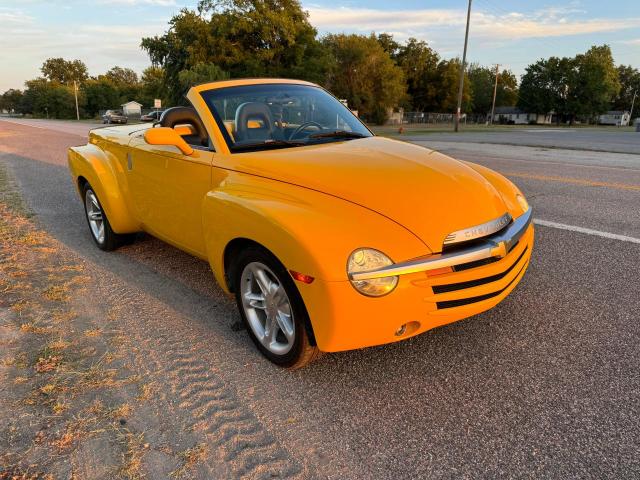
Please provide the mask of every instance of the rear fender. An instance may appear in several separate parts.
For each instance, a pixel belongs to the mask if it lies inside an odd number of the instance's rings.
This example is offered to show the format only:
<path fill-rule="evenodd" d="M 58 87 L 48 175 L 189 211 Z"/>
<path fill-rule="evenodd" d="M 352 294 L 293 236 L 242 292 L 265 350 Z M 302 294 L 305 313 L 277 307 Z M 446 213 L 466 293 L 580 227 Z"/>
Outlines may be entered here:
<path fill-rule="evenodd" d="M 113 231 L 117 233 L 131 233 L 140 231 L 141 227 L 128 208 L 121 188 L 118 182 L 118 176 L 123 177 L 125 172 L 118 172 L 121 167 L 114 155 L 91 143 L 83 146 L 73 147 L 68 150 L 68 162 L 70 171 L 79 193 L 81 196 L 81 178 L 86 179 L 97 195 L 103 208 L 106 213 Z"/>

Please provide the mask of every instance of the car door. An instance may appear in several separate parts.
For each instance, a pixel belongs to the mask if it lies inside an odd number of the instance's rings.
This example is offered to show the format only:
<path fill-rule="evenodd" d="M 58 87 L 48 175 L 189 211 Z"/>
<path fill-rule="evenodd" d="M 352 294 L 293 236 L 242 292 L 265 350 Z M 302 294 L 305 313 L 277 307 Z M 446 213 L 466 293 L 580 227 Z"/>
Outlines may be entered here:
<path fill-rule="evenodd" d="M 146 144 L 142 130 L 131 140 L 129 154 L 127 158 L 127 172 L 131 194 L 132 206 L 146 231 L 161 239 L 195 255 L 206 258 L 206 252 L 202 224 L 202 202 L 211 185 L 211 173 L 214 151 L 195 145 L 194 153 L 189 156 L 182 154 L 175 146 L 153 145 Z"/>

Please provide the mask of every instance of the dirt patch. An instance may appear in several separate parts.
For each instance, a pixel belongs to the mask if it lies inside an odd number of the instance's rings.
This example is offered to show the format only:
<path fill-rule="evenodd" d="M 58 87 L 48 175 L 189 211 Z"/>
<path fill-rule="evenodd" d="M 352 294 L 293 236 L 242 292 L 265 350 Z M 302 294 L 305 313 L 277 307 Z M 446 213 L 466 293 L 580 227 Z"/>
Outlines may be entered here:
<path fill-rule="evenodd" d="M 108 479 L 309 478 L 313 477 L 298 459 L 293 457 L 255 415 L 251 408 L 217 372 L 215 366 L 202 362 L 203 354 L 195 350 L 189 335 L 192 327 L 179 314 L 96 265 L 80 258 L 38 227 L 36 219 L 32 218 L 0 165 L 0 227 L 0 479 Z"/>
<path fill-rule="evenodd" d="M 105 472 L 116 472 L 127 467 L 125 478 L 136 478 L 136 467 L 125 465 L 130 451 L 129 435 L 144 435 L 130 432 L 126 426 L 126 420 L 141 401 L 135 400 L 141 381 L 125 364 L 126 353 L 113 339 L 113 332 L 102 328 L 100 316 L 88 315 L 86 305 L 93 301 L 89 287 L 91 280 L 83 265 L 64 251 L 58 243 L 36 227 L 25 214 L 26 209 L 11 187 L 5 172 L 0 170 L 0 303 L 0 405 L 0 478 L 99 478 L 94 475 L 79 475 L 85 466 L 100 463 Z M 84 459 L 81 466 L 74 461 L 78 452 L 87 450 L 86 445 L 94 443 L 100 439 L 102 448 L 90 448 L 94 462 Z M 109 459 L 105 463 L 97 459 Z"/>

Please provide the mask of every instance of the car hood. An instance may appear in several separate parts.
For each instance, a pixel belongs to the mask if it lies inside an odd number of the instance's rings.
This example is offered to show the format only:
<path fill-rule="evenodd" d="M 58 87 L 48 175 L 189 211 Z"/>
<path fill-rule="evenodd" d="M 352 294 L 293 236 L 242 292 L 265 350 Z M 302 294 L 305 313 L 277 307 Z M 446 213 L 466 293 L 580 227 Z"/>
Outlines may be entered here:
<path fill-rule="evenodd" d="M 233 154 L 229 156 L 228 164 L 220 166 L 244 173 L 256 175 L 305 187 L 344 199 L 375 211 L 402 225 L 422 240 L 432 252 L 440 252 L 445 238 L 449 233 L 493 220 L 505 213 L 507 208 L 499 192 L 480 174 L 464 163 L 416 145 L 380 137 L 368 138 L 295 148 Z M 357 219 L 352 220 L 357 229 Z"/>

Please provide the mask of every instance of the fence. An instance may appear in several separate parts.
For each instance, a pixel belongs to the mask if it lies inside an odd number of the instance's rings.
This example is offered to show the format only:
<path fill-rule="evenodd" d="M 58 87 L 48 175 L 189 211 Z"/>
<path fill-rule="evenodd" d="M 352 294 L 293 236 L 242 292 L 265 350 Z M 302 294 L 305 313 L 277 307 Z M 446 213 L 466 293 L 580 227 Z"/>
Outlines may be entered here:
<path fill-rule="evenodd" d="M 455 115 L 451 113 L 416 112 L 404 112 L 402 123 L 405 124 L 421 124 L 444 125 L 453 125 L 455 121 Z M 486 123 L 488 119 L 487 115 L 479 114 L 462 114 L 461 118 L 461 122 L 465 124 L 482 124 Z"/>

